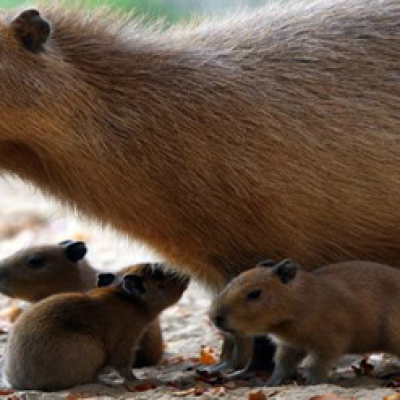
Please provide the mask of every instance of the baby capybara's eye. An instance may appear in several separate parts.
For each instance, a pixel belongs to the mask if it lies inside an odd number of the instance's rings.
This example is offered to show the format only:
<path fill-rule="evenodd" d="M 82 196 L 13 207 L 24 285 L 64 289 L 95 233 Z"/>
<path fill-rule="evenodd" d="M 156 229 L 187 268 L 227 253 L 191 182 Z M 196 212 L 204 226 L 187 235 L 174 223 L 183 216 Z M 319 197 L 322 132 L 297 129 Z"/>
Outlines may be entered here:
<path fill-rule="evenodd" d="M 33 254 L 28 258 L 26 263 L 28 267 L 33 268 L 31 269 L 40 268 L 44 265 L 45 261 L 45 260 L 41 255 L 37 254 Z"/>
<path fill-rule="evenodd" d="M 260 298 L 262 291 L 261 289 L 256 289 L 251 291 L 250 290 L 247 294 L 246 292 L 246 300 L 253 301 L 251 300 L 256 300 Z"/>

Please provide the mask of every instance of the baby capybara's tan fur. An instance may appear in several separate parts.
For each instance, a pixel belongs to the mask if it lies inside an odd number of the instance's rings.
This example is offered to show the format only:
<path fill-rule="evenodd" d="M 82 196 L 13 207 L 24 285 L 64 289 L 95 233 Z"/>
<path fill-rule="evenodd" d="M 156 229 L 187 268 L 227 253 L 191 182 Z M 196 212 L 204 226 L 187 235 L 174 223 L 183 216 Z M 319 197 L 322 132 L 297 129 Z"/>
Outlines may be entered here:
<path fill-rule="evenodd" d="M 289 260 L 285 260 L 273 266 L 261 266 L 244 272 L 231 282 L 214 301 L 210 310 L 210 316 L 214 323 L 224 331 L 248 335 L 270 334 L 278 346 L 275 358 L 276 367 L 268 385 L 279 385 L 296 373 L 298 364 L 304 359 L 306 355 L 310 356 L 307 382 L 313 384 L 317 383 L 325 379 L 333 363 L 344 353 L 388 352 L 400 356 L 400 271 L 386 265 L 371 262 L 355 261 L 332 264 L 310 273 L 299 268 Z"/>
<path fill-rule="evenodd" d="M 135 358 L 135 350 L 142 335 L 149 323 L 153 320 L 166 308 L 178 301 L 188 284 L 188 279 L 176 276 L 156 266 L 155 268 L 139 275 L 129 273 L 117 279 L 114 274 L 98 274 L 98 286 L 106 286 L 114 283 L 112 287 L 101 287 L 90 291 L 85 294 L 73 293 L 58 294 L 45 299 L 38 303 L 21 315 L 12 329 L 7 345 L 4 370 L 6 379 L 11 386 L 17 389 L 48 390 L 57 390 L 93 381 L 103 368 L 112 367 L 121 375 L 127 385 L 135 384 L 136 379 L 131 368 Z"/>
<path fill-rule="evenodd" d="M 55 245 L 42 245 L 25 248 L 0 261 L 0 293 L 15 299 L 20 299 L 33 303 L 55 294 L 67 292 L 85 292 L 96 287 L 96 277 L 99 272 L 92 267 L 85 257 L 87 250 L 86 244 L 80 241 L 66 240 Z M 145 366 L 158 364 L 162 357 L 163 351 L 162 333 L 160 320 L 156 318 L 149 326 L 140 341 L 135 360 L 135 366 Z M 117 274 L 121 277 L 128 273 L 140 275 L 147 272 L 150 264 L 134 264 L 123 269 Z"/>

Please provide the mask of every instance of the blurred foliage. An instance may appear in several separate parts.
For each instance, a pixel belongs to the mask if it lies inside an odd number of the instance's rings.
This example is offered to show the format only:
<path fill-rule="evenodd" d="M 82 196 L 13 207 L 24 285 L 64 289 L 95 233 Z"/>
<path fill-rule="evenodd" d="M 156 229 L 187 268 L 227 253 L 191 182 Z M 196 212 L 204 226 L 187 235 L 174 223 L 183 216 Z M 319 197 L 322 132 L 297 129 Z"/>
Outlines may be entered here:
<path fill-rule="evenodd" d="M 109 4 L 127 10 L 134 9 L 141 13 L 145 14 L 152 18 L 158 18 L 162 17 L 172 22 L 190 17 L 195 15 L 208 14 L 247 5 L 252 6 L 265 4 L 268 0 L 85 0 L 89 6 L 95 6 L 101 4 Z M 32 1 L 22 0 L 0 0 L 0 7 L 3 8 L 27 4 L 32 4 Z M 56 0 L 47 0 L 50 1 L 58 1 Z"/>

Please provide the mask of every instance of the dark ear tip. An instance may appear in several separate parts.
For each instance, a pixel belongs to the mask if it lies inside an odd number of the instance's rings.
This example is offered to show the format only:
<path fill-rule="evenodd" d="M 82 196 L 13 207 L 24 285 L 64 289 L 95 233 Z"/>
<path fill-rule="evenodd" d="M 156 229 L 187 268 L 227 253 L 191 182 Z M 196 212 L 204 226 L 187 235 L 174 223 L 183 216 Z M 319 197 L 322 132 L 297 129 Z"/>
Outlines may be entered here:
<path fill-rule="evenodd" d="M 67 239 L 68 240 L 64 240 L 58 243 L 59 246 L 63 246 L 64 247 L 69 244 L 73 242 L 73 240 Z"/>
<path fill-rule="evenodd" d="M 49 23 L 47 21 L 38 18 L 38 24 L 39 22 L 41 32 L 43 36 L 42 41 L 42 43 L 45 43 L 50 35 L 51 31 L 51 27 Z"/>
<path fill-rule="evenodd" d="M 279 277 L 283 283 L 287 284 L 288 283 L 295 278 L 298 269 L 297 265 L 293 263 L 290 259 L 285 259 L 275 265 L 274 269 Z"/>
<path fill-rule="evenodd" d="M 39 16 L 40 16 L 40 12 L 36 9 L 28 9 L 24 11 L 20 14 L 20 17 L 22 17 L 26 19 L 29 18 L 33 18 Z"/>
<path fill-rule="evenodd" d="M 101 273 L 97 275 L 97 281 L 96 286 L 99 287 L 103 287 L 108 286 L 112 283 L 113 283 L 116 277 L 116 275 L 112 273 Z"/>
<path fill-rule="evenodd" d="M 33 9 L 23 11 L 12 21 L 11 26 L 14 31 L 15 36 L 18 38 L 26 49 L 32 52 L 37 52 L 43 49 L 42 45 L 47 42 L 51 32 L 51 27 L 49 22 L 45 21 L 37 10 Z"/>
<path fill-rule="evenodd" d="M 86 245 L 85 242 L 79 241 L 66 241 L 66 243 L 64 244 L 66 256 L 70 261 L 75 262 L 79 261 L 83 259 L 87 253 L 88 250 Z"/>
<path fill-rule="evenodd" d="M 130 294 L 135 294 L 135 295 L 144 293 L 146 290 L 143 284 L 143 278 L 144 277 L 136 275 L 128 274 L 123 276 L 122 281 L 122 289 L 126 292 Z"/>

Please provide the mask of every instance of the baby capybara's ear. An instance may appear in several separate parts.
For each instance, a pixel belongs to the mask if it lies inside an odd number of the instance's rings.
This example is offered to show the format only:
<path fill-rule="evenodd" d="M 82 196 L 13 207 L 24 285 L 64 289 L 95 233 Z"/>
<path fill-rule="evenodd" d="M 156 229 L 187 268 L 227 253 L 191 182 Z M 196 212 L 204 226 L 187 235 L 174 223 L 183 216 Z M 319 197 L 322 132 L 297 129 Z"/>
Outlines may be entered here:
<path fill-rule="evenodd" d="M 96 287 L 104 287 L 108 286 L 112 284 L 116 278 L 116 275 L 112 273 L 101 273 L 97 275 L 97 278 Z"/>
<path fill-rule="evenodd" d="M 59 243 L 59 245 L 63 246 L 65 249 L 65 255 L 68 259 L 70 261 L 74 263 L 78 262 L 84 258 L 87 252 L 87 248 L 85 243 L 81 241 L 64 241 Z"/>
<path fill-rule="evenodd" d="M 43 45 L 48 41 L 51 31 L 50 24 L 41 17 L 40 13 L 37 10 L 32 9 L 24 11 L 11 22 L 11 28 L 16 38 L 18 39 L 25 49 L 33 53 L 38 53 L 43 50 Z"/>
<path fill-rule="evenodd" d="M 294 279 L 297 273 L 298 267 L 292 263 L 290 259 L 285 259 L 280 262 L 273 267 L 274 272 L 282 282 L 282 283 L 287 284 Z"/>
<path fill-rule="evenodd" d="M 122 285 L 122 290 L 123 290 L 125 294 L 129 295 L 131 297 L 139 297 L 146 292 L 146 289 L 143 284 L 143 279 L 141 276 L 135 275 L 128 275 L 130 274 L 123 276 Z"/>

